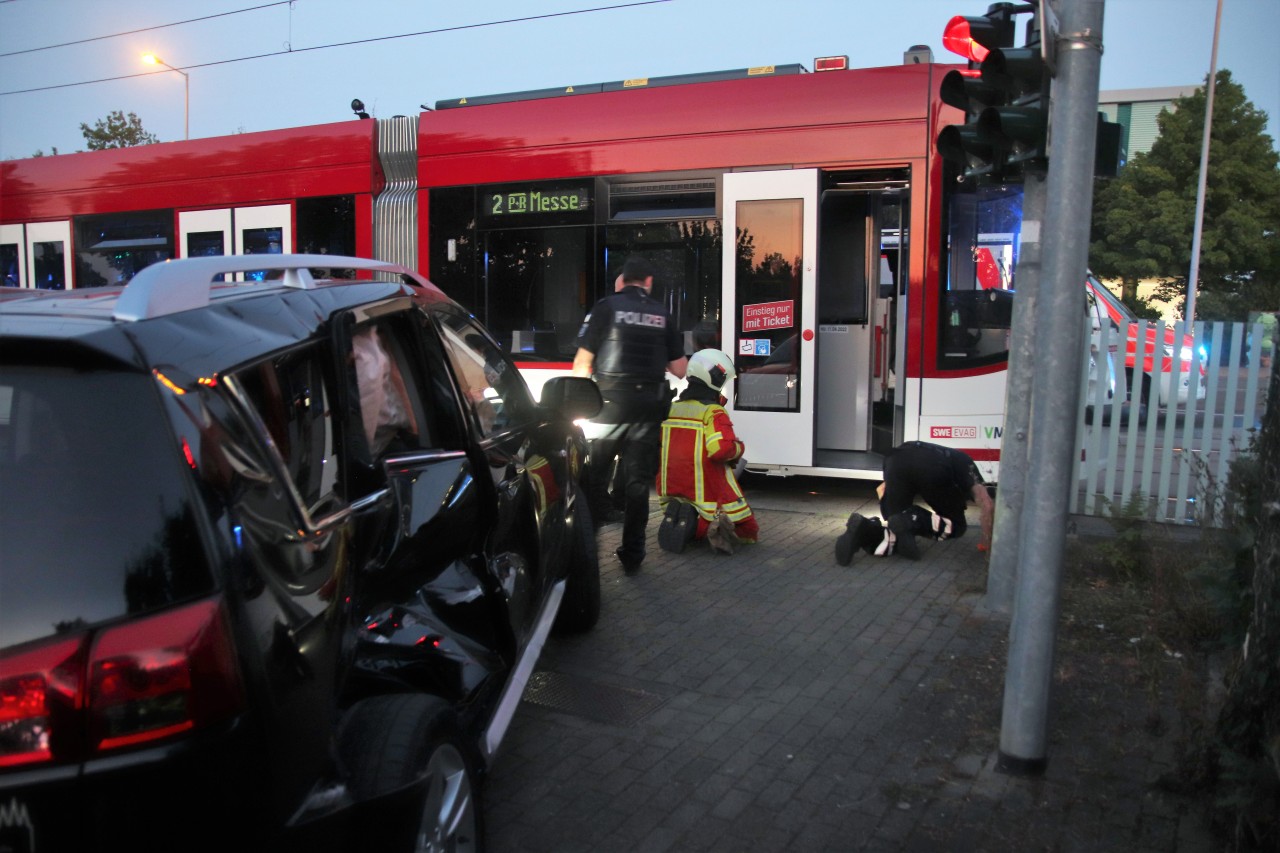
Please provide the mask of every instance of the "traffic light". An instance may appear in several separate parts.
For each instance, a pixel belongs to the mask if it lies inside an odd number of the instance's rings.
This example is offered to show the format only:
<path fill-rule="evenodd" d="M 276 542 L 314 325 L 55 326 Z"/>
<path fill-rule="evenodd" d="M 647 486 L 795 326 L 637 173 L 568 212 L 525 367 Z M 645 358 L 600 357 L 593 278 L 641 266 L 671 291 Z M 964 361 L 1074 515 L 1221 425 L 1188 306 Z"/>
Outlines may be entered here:
<path fill-rule="evenodd" d="M 1099 112 L 1097 122 L 1095 160 L 1095 177 L 1116 177 L 1126 160 L 1123 142 L 1123 126 L 1118 123 L 1107 121 L 1104 113 Z"/>
<path fill-rule="evenodd" d="M 980 128 L 1001 154 L 1005 173 L 1013 173 L 1034 163 L 1042 163 L 1047 157 L 1049 101 L 1049 79 L 1038 44 L 1034 46 L 993 50 L 981 64 L 982 82 L 999 90 L 1003 96 L 1003 104 L 990 107 L 983 111 L 978 120 Z"/>
<path fill-rule="evenodd" d="M 959 167 L 965 180 L 1017 180 L 1026 169 L 1043 168 L 1047 153 L 1050 76 L 1040 48 L 1039 23 L 1035 6 L 1006 3 L 992 4 L 985 16 L 977 18 L 957 16 L 949 22 L 943 38 L 944 45 L 971 60 L 969 70 L 949 72 L 942 81 L 940 97 L 943 102 L 965 112 L 966 124 L 947 126 L 940 132 L 937 143 L 940 156 Z M 1014 47 L 1014 15 L 1032 12 L 1025 46 Z"/>
<path fill-rule="evenodd" d="M 939 134 L 937 144 L 940 156 L 962 168 L 965 178 L 976 178 L 992 174 L 996 171 L 997 155 L 994 142 L 982 128 L 980 118 L 989 106 L 999 102 L 1003 94 L 998 89 L 985 84 L 982 78 L 953 69 L 944 77 L 939 94 L 943 102 L 964 111 L 967 118 L 966 124 L 946 126 Z"/>

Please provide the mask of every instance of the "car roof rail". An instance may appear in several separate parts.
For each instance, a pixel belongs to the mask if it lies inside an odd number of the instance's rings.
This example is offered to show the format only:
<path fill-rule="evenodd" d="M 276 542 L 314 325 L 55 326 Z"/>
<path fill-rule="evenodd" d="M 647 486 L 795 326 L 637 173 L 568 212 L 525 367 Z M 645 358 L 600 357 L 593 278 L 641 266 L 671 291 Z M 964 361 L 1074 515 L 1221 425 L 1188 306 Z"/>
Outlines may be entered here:
<path fill-rule="evenodd" d="M 238 282 L 217 280 L 218 276 L 265 271 L 280 272 L 282 276 L 269 282 L 278 286 L 307 290 L 316 287 L 311 269 L 359 270 L 392 274 L 398 278 L 406 276 L 416 279 L 416 275 L 406 267 L 390 262 L 336 255 L 308 254 L 256 254 L 215 256 L 169 260 L 148 266 L 132 278 L 121 293 L 113 313 L 114 319 L 128 322 L 167 315 L 208 306 L 213 287 L 235 286 Z M 239 284 L 261 284 L 254 281 Z"/>

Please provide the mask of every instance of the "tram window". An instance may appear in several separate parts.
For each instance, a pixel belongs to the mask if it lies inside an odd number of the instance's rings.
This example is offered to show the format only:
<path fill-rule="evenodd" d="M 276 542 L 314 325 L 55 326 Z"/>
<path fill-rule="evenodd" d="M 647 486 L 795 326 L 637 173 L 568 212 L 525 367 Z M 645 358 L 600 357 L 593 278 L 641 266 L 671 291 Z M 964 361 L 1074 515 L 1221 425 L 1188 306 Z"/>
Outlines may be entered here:
<path fill-rule="evenodd" d="M 206 232 L 192 232 L 187 235 L 187 257 L 213 257 L 225 255 L 224 231 L 208 231 Z"/>
<path fill-rule="evenodd" d="M 454 300 L 479 313 L 482 306 L 481 280 L 476 268 L 477 235 L 475 213 L 475 187 L 468 186 L 431 189 L 429 195 L 429 278 Z"/>
<path fill-rule="evenodd" d="M 77 287 L 115 286 L 127 284 L 140 270 L 154 263 L 174 258 L 174 212 L 166 209 L 80 217 L 75 220 L 76 248 L 75 258 Z"/>
<path fill-rule="evenodd" d="M 866 324 L 869 316 L 867 255 L 869 247 L 868 230 L 872 223 L 869 215 L 874 209 L 875 199 L 863 193 L 836 193 L 823 193 L 821 203 L 819 245 L 819 322 L 823 324 Z"/>
<path fill-rule="evenodd" d="M 0 244 L 0 275 L 4 278 L 0 282 L 3 286 L 16 287 L 21 285 L 19 274 L 19 248 L 17 244 Z"/>
<path fill-rule="evenodd" d="M 32 243 L 35 288 L 52 290 L 66 290 L 65 272 L 65 254 L 63 241 L 50 241 Z"/>
<path fill-rule="evenodd" d="M 892 298 L 897 295 L 905 296 L 907 276 L 906 264 L 910 255 L 907 249 L 909 236 L 906 224 L 909 218 L 906 202 L 896 199 L 882 204 L 879 211 L 878 222 L 880 238 L 880 298 Z"/>
<path fill-rule="evenodd" d="M 735 383 L 735 408 L 745 410 L 798 411 L 801 392 L 801 348 L 796 345 L 797 321 L 802 314 L 803 226 L 803 202 L 797 198 L 779 200 L 738 202 L 737 273 L 737 300 L 741 314 L 734 318 L 735 330 L 733 349 L 739 376 Z"/>
<path fill-rule="evenodd" d="M 939 366 L 947 369 L 1007 362 L 1018 245 L 1022 213 L 1022 192 L 1020 186 L 985 187 L 971 192 L 953 192 L 948 204 L 943 285 L 940 289 Z"/>
<path fill-rule="evenodd" d="M 522 359 L 571 360 L 576 350 L 576 336 L 595 295 L 589 289 L 592 266 L 593 229 L 589 227 L 513 228 L 482 233 L 485 261 L 483 308 L 471 306 L 496 338 Z"/>
<path fill-rule="evenodd" d="M 283 250 L 283 236 L 281 227 L 248 228 L 243 230 L 243 253 L 247 255 L 258 254 L 281 254 Z M 246 280 L 262 281 L 268 278 L 267 271 L 260 271 L 245 272 Z"/>
<path fill-rule="evenodd" d="M 892 298 L 896 292 L 894 268 L 898 255 L 897 250 L 886 250 L 882 248 L 880 260 L 879 298 L 883 299 Z"/>
<path fill-rule="evenodd" d="M 281 254 L 283 241 L 281 227 L 248 228 L 243 231 L 244 254 Z"/>
<path fill-rule="evenodd" d="M 355 201 L 352 195 L 341 195 L 298 199 L 296 203 L 296 222 L 298 251 L 303 253 L 351 256 L 356 255 Z"/>
<path fill-rule="evenodd" d="M 220 231 L 206 231 L 187 233 L 186 257 L 215 257 L 227 254 L 225 245 L 224 232 Z M 218 273 L 213 280 L 220 282 L 225 280 L 224 274 Z"/>
<path fill-rule="evenodd" d="M 611 266 L 606 272 L 605 292 L 611 292 L 618 267 L 625 258 L 637 255 L 644 257 L 655 271 L 652 295 L 666 306 L 688 339 L 699 323 L 709 321 L 718 325 L 720 315 L 722 274 L 720 241 L 721 235 L 720 221 L 712 219 L 686 219 L 666 222 L 609 223 L 605 235 L 606 254 Z"/>

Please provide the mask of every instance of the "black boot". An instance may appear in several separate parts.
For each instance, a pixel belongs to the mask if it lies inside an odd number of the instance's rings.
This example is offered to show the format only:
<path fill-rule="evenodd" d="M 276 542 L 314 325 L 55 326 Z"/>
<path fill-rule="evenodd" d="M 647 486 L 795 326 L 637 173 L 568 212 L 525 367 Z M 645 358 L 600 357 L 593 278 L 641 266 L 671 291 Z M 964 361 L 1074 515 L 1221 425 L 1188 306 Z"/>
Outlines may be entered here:
<path fill-rule="evenodd" d="M 917 560 L 921 554 L 914 533 L 915 522 L 910 510 L 893 516 L 888 522 L 888 527 L 894 538 L 894 552 L 912 560 Z"/>
<path fill-rule="evenodd" d="M 673 553 L 682 553 L 687 544 L 696 536 L 698 512 L 692 504 L 674 500 L 669 502 L 658 531 L 658 543 L 663 550 Z"/>
<path fill-rule="evenodd" d="M 856 548 L 862 548 L 870 553 L 874 553 L 874 546 L 880 542 L 882 535 L 880 521 L 873 519 L 869 519 L 856 512 L 851 514 L 846 523 L 846 530 L 837 539 L 835 547 L 836 562 L 843 567 L 849 565 Z"/>

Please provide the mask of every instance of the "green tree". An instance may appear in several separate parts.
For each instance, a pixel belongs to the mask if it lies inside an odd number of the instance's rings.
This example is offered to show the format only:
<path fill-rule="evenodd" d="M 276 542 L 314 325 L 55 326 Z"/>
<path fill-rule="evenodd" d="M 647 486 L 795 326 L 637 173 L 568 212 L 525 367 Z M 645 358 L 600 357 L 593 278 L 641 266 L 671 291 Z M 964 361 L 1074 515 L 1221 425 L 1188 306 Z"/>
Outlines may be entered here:
<path fill-rule="evenodd" d="M 159 141 L 155 135 L 146 131 L 137 115 L 131 112 L 126 115 L 121 110 L 113 110 L 104 119 L 100 119 L 91 127 L 85 123 L 80 123 L 80 129 L 86 140 L 88 150 L 96 150 L 130 147 L 155 143 Z"/>
<path fill-rule="evenodd" d="M 1267 114 L 1255 108 L 1225 68 L 1217 73 L 1197 294 L 1197 319 L 1243 320 L 1249 310 L 1274 310 L 1280 306 L 1280 159 L 1266 130 Z M 1090 262 L 1095 274 L 1122 282 L 1124 302 L 1136 305 L 1139 280 L 1156 279 L 1160 297 L 1183 307 L 1189 273 L 1207 90 L 1203 88 L 1174 102 L 1174 110 L 1162 112 L 1158 120 L 1160 134 L 1148 153 L 1135 155 L 1116 179 L 1099 181 L 1094 200 Z"/>

